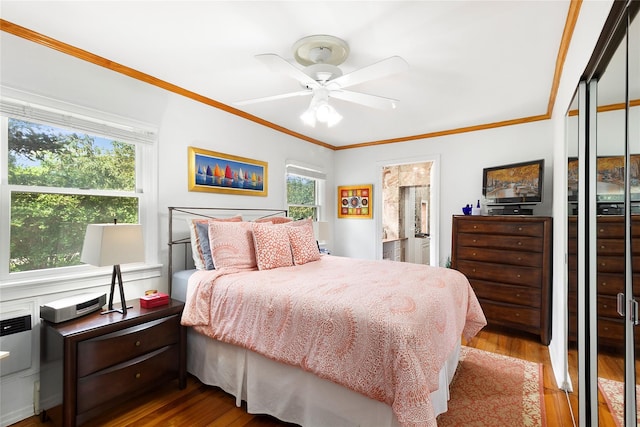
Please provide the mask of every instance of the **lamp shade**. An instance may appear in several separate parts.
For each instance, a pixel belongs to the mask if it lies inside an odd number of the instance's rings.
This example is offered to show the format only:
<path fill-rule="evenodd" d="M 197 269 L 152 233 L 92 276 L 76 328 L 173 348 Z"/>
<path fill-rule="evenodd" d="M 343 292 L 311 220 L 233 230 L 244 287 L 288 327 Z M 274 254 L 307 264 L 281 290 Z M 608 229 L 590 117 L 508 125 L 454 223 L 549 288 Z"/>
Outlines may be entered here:
<path fill-rule="evenodd" d="M 142 226 L 139 224 L 91 224 L 87 226 L 81 257 L 81 261 L 96 266 L 116 265 L 128 263 L 141 262 L 145 261 L 144 244 L 142 233 Z"/>
<path fill-rule="evenodd" d="M 329 223 L 325 221 L 317 221 L 313 223 L 313 227 L 316 240 L 320 242 L 325 242 L 330 239 Z"/>

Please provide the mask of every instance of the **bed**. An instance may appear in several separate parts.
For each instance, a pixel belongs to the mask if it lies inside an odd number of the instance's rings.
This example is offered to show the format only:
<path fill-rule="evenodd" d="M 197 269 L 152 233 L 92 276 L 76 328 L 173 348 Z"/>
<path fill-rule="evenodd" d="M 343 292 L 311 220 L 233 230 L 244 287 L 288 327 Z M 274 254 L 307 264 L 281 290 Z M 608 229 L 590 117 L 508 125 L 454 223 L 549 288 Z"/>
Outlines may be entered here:
<path fill-rule="evenodd" d="M 473 337 L 487 322 L 466 278 L 455 270 L 389 261 L 360 260 L 319 254 L 309 221 L 288 222 L 285 210 L 232 210 L 197 208 L 169 208 L 170 292 L 173 298 L 185 301 L 182 323 L 188 327 L 187 370 L 204 383 L 216 386 L 235 396 L 238 405 L 245 400 L 249 413 L 266 413 L 285 421 L 307 426 L 436 426 L 436 416 L 447 410 L 448 390 L 458 362 L 461 336 Z M 199 260 L 203 240 L 208 240 L 208 249 L 215 261 L 215 269 L 206 269 L 206 260 Z M 175 245 L 183 246 L 184 268 L 174 269 Z M 198 234 L 194 222 L 210 235 Z M 252 246 L 254 260 L 246 254 Z M 188 268 L 191 258 L 197 268 Z M 175 224 L 181 224 L 182 231 L 176 230 Z"/>

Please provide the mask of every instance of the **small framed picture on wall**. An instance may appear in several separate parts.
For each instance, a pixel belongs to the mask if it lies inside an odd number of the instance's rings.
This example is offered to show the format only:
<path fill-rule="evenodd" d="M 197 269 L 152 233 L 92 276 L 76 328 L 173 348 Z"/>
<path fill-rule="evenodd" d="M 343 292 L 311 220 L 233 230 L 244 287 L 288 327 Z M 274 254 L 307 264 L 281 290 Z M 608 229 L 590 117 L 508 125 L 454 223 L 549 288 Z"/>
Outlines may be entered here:
<path fill-rule="evenodd" d="M 368 219 L 372 219 L 372 184 L 364 184 L 362 185 L 338 186 L 338 218 L 345 218 Z"/>

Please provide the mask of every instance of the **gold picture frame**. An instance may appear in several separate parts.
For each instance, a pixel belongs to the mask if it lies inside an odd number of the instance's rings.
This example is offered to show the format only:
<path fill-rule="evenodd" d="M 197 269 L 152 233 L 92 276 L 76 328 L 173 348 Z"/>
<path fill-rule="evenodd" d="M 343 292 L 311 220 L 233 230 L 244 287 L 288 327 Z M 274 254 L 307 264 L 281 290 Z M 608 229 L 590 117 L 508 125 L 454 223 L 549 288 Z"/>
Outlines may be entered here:
<path fill-rule="evenodd" d="M 188 191 L 212 192 L 230 194 L 257 196 L 268 196 L 268 166 L 267 162 L 241 157 L 193 147 L 188 147 Z"/>
<path fill-rule="evenodd" d="M 338 186 L 338 218 L 371 219 L 373 211 L 372 200 L 372 192 L 373 184 L 364 184 L 362 185 Z"/>

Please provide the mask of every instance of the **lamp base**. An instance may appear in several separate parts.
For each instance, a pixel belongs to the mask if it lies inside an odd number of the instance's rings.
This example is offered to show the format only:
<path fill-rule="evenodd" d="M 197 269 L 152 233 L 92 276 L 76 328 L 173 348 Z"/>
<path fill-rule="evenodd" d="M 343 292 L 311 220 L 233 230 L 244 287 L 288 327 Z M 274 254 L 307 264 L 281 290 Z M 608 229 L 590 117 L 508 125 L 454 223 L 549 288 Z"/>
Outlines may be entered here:
<path fill-rule="evenodd" d="M 114 312 L 118 312 L 124 315 L 128 314 L 127 313 L 127 309 L 133 306 L 127 306 L 124 294 L 120 265 L 114 265 L 113 268 L 112 277 L 109 300 L 108 306 L 107 310 L 100 313 L 102 314 L 106 314 Z M 114 309 L 113 304 L 113 300 L 116 278 L 118 283 L 121 300 L 121 309 Z"/>
<path fill-rule="evenodd" d="M 125 310 L 117 308 L 112 308 L 101 312 L 102 315 L 111 313 L 116 312 L 118 312 L 122 314 L 126 314 L 126 309 L 130 309 L 134 307 L 132 306 L 126 306 L 126 308 Z"/>

